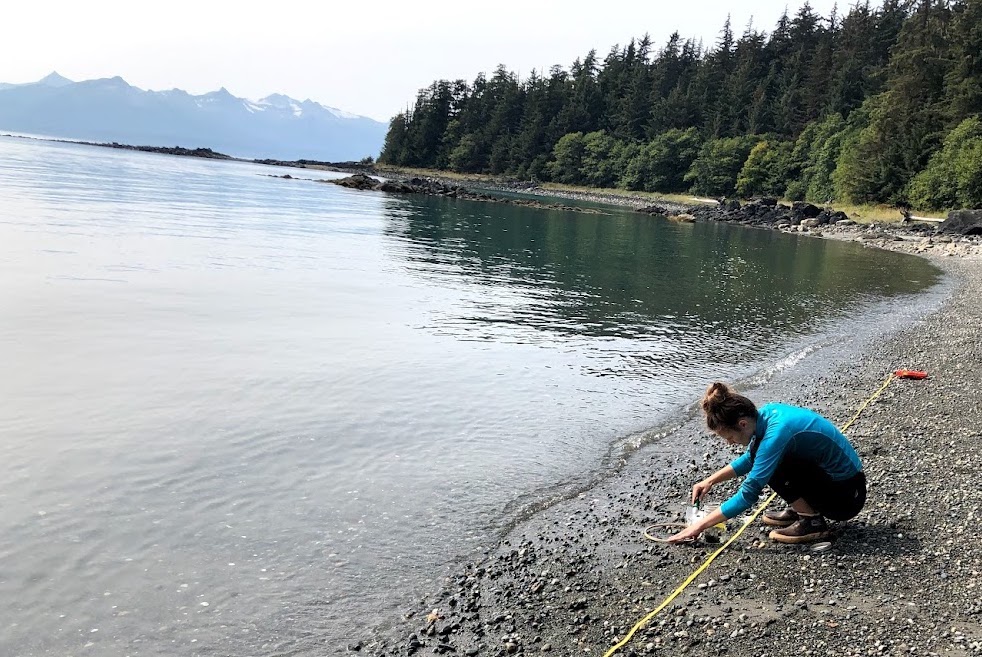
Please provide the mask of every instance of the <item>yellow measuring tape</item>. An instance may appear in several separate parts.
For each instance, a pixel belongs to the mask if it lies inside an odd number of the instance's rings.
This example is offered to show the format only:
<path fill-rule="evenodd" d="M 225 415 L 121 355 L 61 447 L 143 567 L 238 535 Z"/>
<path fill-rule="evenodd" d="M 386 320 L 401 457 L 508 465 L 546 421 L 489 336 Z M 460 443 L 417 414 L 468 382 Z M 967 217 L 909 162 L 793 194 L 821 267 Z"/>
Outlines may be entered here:
<path fill-rule="evenodd" d="M 715 551 L 670 594 L 660 605 L 637 622 L 625 636 L 605 653 L 603 657 L 609 657 L 624 646 L 633 638 L 634 634 L 665 608 L 679 595 L 731 544 L 739 537 L 750 524 L 754 522 L 757 518 L 776 497 L 776 493 L 772 493 L 728 540 Z M 865 408 L 888 387 L 895 377 L 892 372 L 881 387 L 869 398 L 862 404 L 852 418 L 842 426 L 841 431 L 846 431 L 859 417 Z"/>

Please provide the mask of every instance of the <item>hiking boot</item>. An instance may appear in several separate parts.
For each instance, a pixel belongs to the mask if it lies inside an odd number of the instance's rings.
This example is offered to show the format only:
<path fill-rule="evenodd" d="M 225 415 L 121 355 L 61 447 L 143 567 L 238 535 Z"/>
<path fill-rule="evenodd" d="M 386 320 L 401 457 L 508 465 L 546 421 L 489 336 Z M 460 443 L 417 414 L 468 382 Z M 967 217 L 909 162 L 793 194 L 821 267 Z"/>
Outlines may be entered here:
<path fill-rule="evenodd" d="M 799 514 L 790 507 L 788 507 L 781 511 L 773 511 L 769 510 L 764 513 L 762 520 L 764 524 L 775 527 L 787 527 L 795 523 L 799 518 Z"/>
<path fill-rule="evenodd" d="M 820 514 L 813 516 L 801 516 L 798 521 L 785 528 L 772 530 L 769 534 L 769 538 L 778 542 L 795 544 L 812 542 L 826 539 L 830 533 L 828 524 Z"/>

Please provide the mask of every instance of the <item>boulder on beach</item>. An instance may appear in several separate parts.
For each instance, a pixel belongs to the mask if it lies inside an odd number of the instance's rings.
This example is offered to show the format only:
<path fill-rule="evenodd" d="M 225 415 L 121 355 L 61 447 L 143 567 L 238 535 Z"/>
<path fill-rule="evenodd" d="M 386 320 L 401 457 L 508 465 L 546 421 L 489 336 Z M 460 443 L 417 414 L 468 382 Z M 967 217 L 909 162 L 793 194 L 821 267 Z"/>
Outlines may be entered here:
<path fill-rule="evenodd" d="M 335 184 L 344 187 L 361 190 L 370 190 L 375 189 L 379 182 L 378 180 L 362 173 L 357 173 L 353 175 L 345 178 L 329 181 Z"/>
<path fill-rule="evenodd" d="M 938 231 L 946 233 L 952 233 L 964 235 L 982 235 L 982 209 L 962 209 L 949 212 L 947 219 L 938 226 Z"/>
<path fill-rule="evenodd" d="M 412 193 L 417 190 L 407 183 L 390 180 L 386 180 L 380 184 L 375 188 L 379 191 L 393 193 Z"/>
<path fill-rule="evenodd" d="M 651 205 L 639 209 L 638 212 L 646 214 L 661 215 L 669 215 L 669 210 L 663 206 L 657 205 Z"/>
<path fill-rule="evenodd" d="M 822 212 L 820 208 L 810 203 L 799 201 L 795 201 L 792 205 L 792 216 L 800 222 L 801 220 L 814 218 L 819 216 Z"/>
<path fill-rule="evenodd" d="M 801 221 L 801 225 L 812 227 L 831 224 L 835 224 L 840 221 L 848 219 L 847 215 L 841 211 L 822 210 L 819 214 L 811 218 L 805 219 Z"/>

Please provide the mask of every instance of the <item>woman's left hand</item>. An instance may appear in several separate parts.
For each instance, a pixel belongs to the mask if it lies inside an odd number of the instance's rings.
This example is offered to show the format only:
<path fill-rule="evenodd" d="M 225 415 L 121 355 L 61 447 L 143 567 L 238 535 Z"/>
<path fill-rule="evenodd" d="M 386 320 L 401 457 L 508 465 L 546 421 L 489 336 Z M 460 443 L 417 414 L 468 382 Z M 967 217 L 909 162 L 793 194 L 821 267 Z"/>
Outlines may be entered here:
<path fill-rule="evenodd" d="M 683 530 L 667 539 L 667 542 L 672 543 L 681 543 L 695 540 L 704 531 L 697 525 L 690 525 Z"/>

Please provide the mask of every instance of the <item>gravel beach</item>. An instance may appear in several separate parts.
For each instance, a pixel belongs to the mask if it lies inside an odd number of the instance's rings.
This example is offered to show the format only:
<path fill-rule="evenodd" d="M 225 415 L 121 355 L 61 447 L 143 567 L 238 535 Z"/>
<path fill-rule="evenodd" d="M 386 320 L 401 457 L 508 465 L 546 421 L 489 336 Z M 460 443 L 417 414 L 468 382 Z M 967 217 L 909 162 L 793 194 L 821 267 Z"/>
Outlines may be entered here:
<path fill-rule="evenodd" d="M 952 278 L 951 294 L 933 314 L 876 341 L 856 359 L 820 376 L 789 382 L 780 400 L 812 407 L 842 426 L 897 368 L 925 369 L 931 376 L 923 381 L 896 379 L 865 410 L 848 432 L 863 460 L 871 488 L 867 505 L 855 520 L 835 524 L 831 550 L 773 544 L 757 520 L 676 599 L 635 634 L 619 655 L 982 655 L 982 540 L 979 473 L 982 469 L 982 303 L 982 258 L 971 249 L 931 253 L 932 260 Z M 403 620 L 346 649 L 374 655 L 450 654 L 495 656 L 513 654 L 602 655 L 684 581 L 719 545 L 670 546 L 646 540 L 642 531 L 653 523 L 680 520 L 691 485 L 734 456 L 704 429 L 695 411 L 629 457 L 618 473 L 574 497 L 549 506 L 517 524 L 481 562 L 463 565 L 438 591 L 407 612 Z M 738 482 L 728 482 L 711 492 L 715 502 L 725 499 Z M 751 389 L 743 391 L 760 403 L 772 401 Z"/>

